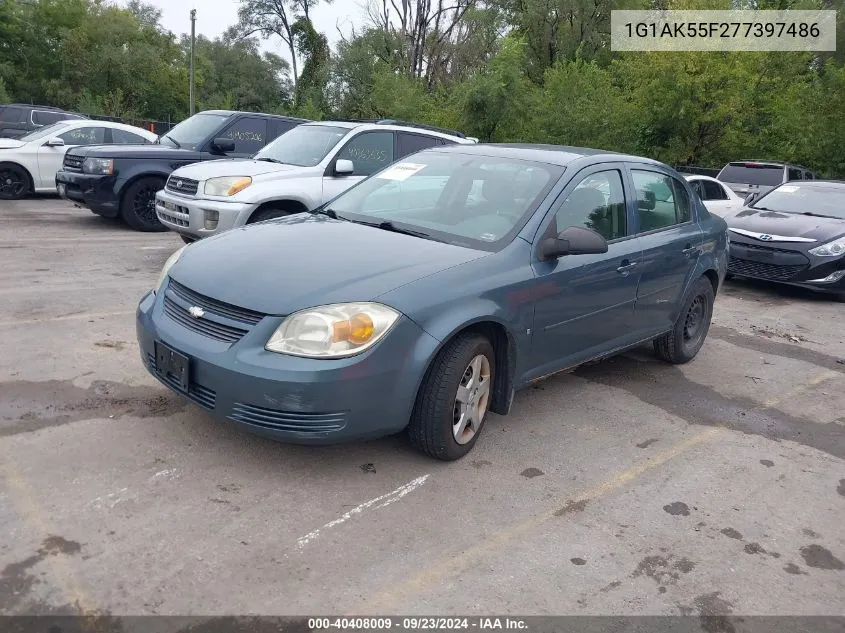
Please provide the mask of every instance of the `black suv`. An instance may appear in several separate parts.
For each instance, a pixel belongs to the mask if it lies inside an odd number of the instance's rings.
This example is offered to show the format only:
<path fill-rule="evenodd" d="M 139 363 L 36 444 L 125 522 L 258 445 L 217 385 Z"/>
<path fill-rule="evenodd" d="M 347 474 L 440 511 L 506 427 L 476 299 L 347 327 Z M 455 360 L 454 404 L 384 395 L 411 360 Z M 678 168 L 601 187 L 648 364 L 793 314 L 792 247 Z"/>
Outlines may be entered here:
<path fill-rule="evenodd" d="M 83 115 L 65 111 L 56 107 L 22 104 L 2 104 L 0 108 L 0 138 L 19 138 L 39 128 L 67 119 L 88 119 Z"/>
<path fill-rule="evenodd" d="M 225 158 L 246 158 L 255 154 L 268 143 L 291 129 L 309 120 L 278 115 L 222 110 L 208 110 L 190 117 L 159 138 L 155 145 L 133 145 L 89 146 L 72 148 L 65 155 L 62 168 L 56 173 L 56 184 L 59 195 L 89 209 L 94 213 L 109 218 L 121 218 L 133 229 L 141 231 L 159 231 L 167 229 L 158 221 L 155 208 L 155 193 L 163 188 L 172 170 L 197 162 Z"/>

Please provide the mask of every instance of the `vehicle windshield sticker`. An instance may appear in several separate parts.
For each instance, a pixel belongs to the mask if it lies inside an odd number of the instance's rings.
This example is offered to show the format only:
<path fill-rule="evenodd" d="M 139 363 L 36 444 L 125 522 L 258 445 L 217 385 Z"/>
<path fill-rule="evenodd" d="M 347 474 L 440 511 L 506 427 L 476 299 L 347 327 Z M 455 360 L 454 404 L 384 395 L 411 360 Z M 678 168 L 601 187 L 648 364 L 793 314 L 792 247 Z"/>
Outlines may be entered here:
<path fill-rule="evenodd" d="M 480 239 L 487 241 L 495 241 L 496 239 L 496 235 L 491 233 L 485 233 L 480 236 Z"/>
<path fill-rule="evenodd" d="M 783 186 L 778 189 L 779 192 L 788 193 L 793 193 L 799 190 L 797 186 Z"/>
<path fill-rule="evenodd" d="M 406 163 L 397 163 L 382 173 L 376 176 L 377 178 L 398 181 L 403 181 L 418 172 L 425 168 L 426 165 L 422 164 Z"/>

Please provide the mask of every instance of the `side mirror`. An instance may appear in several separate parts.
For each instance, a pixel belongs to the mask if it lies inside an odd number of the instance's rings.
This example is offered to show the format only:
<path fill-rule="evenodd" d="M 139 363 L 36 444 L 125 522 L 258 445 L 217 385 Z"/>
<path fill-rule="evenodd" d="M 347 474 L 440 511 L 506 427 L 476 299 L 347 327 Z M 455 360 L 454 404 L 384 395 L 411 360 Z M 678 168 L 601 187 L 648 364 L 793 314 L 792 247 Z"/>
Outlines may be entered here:
<path fill-rule="evenodd" d="M 555 259 L 566 255 L 599 254 L 608 252 L 608 244 L 604 237 L 595 231 L 581 227 L 570 227 L 559 233 L 556 238 L 548 238 L 541 243 L 540 255 L 543 260 Z"/>
<path fill-rule="evenodd" d="M 55 137 L 48 140 L 45 145 L 51 147 L 61 147 L 65 145 L 64 140 L 58 137 Z"/>
<path fill-rule="evenodd" d="M 747 206 L 752 204 L 758 198 L 758 194 L 756 193 L 751 193 L 746 196 L 746 197 L 744 201 L 744 205 Z"/>
<path fill-rule="evenodd" d="M 638 198 L 638 210 L 653 210 L 656 206 L 656 195 L 653 191 L 649 190 L 645 190 Z"/>
<path fill-rule="evenodd" d="M 230 152 L 234 151 L 235 147 L 234 139 L 225 138 L 221 137 L 213 140 L 211 145 L 212 149 L 224 154 Z"/>
<path fill-rule="evenodd" d="M 347 159 L 340 159 L 336 161 L 334 169 L 334 174 L 340 176 L 349 175 L 353 174 L 355 170 L 354 165 L 352 161 Z"/>

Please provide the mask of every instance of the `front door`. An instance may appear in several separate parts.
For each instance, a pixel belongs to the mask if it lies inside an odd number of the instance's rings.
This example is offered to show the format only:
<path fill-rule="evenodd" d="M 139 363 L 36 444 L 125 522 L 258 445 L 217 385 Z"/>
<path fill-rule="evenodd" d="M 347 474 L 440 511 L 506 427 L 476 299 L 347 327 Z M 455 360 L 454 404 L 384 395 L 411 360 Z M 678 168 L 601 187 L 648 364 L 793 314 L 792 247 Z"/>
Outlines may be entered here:
<path fill-rule="evenodd" d="M 379 131 L 363 132 L 349 139 L 330 161 L 323 178 L 323 193 L 321 203 L 329 201 L 365 178 L 387 166 L 394 161 L 394 135 L 392 131 Z M 335 165 L 337 160 L 351 160 L 354 167 L 354 173 L 347 175 L 339 175 L 335 173 Z"/>
<path fill-rule="evenodd" d="M 630 172 L 637 199 L 637 230 L 643 250 L 636 310 L 638 328 L 648 334 L 659 334 L 672 328 L 686 288 L 697 264 L 703 242 L 703 235 L 699 225 L 692 216 L 691 201 L 686 188 L 679 180 L 647 165 L 632 165 Z"/>
<path fill-rule="evenodd" d="M 38 150 L 38 160 L 39 174 L 36 187 L 49 188 L 55 187 L 55 177 L 58 170 L 62 167 L 65 154 L 69 149 L 79 146 L 98 145 L 105 143 L 105 127 L 99 126 L 86 126 L 84 127 L 77 127 L 58 135 L 64 142 L 64 146 L 50 146 L 45 144 L 53 137 L 44 139 Z"/>
<path fill-rule="evenodd" d="M 566 255 L 551 261 L 536 260 L 533 264 L 538 286 L 544 289 L 535 302 L 534 335 L 532 345 L 532 374 L 538 376 L 570 366 L 629 343 L 637 338 L 633 330 L 634 308 L 640 272 L 641 248 L 639 241 L 630 231 L 631 215 L 624 185 L 624 167 L 619 164 L 605 164 L 588 168 L 576 175 L 556 202 L 538 235 L 538 242 L 571 226 L 592 228 L 608 240 L 608 252 L 603 254 L 579 255 Z"/>

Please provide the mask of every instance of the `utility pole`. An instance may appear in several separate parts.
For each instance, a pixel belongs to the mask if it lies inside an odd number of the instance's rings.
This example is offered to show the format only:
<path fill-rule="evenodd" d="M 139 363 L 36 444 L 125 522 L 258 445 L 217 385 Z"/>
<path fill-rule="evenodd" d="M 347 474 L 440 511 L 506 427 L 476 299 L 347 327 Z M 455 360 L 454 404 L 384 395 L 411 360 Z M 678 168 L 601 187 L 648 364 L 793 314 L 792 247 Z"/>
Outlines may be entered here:
<path fill-rule="evenodd" d="M 194 76 L 195 36 L 196 9 L 192 9 L 190 12 L 191 26 L 191 38 L 190 61 L 190 77 L 189 100 L 189 115 L 192 116 L 195 112 Z"/>

